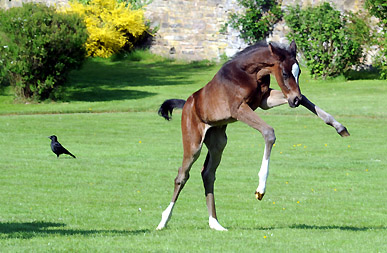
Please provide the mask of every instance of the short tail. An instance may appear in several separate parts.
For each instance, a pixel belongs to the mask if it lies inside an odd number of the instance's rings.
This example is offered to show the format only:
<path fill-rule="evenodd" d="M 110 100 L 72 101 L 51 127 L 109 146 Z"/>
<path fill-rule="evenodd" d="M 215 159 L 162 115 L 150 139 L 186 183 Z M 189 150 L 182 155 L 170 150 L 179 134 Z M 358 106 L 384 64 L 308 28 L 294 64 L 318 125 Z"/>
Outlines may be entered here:
<path fill-rule="evenodd" d="M 158 112 L 159 115 L 163 117 L 167 120 L 171 120 L 173 108 L 183 108 L 184 105 L 186 101 L 181 99 L 170 99 L 165 101 L 164 101 L 160 108 Z"/>
<path fill-rule="evenodd" d="M 75 156 L 66 149 L 65 148 L 65 152 L 64 153 L 69 155 L 73 157 L 73 158 L 77 158 Z"/>

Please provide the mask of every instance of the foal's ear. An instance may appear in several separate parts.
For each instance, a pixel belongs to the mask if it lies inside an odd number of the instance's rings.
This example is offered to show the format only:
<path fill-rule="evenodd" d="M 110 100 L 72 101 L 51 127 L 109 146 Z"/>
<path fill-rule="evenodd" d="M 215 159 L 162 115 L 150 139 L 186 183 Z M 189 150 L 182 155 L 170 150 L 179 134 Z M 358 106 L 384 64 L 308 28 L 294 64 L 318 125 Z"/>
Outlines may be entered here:
<path fill-rule="evenodd" d="M 276 55 L 278 52 L 277 48 L 273 44 L 269 42 L 268 45 L 270 51 L 272 55 Z"/>
<path fill-rule="evenodd" d="M 294 39 L 291 43 L 289 48 L 292 55 L 292 56 L 296 57 L 297 52 L 295 51 L 297 51 L 297 47 L 295 42 Z"/>
<path fill-rule="evenodd" d="M 268 46 L 270 51 L 272 55 L 276 57 L 280 60 L 281 60 L 285 57 L 284 56 L 280 48 L 278 48 L 275 44 L 269 43 Z"/>

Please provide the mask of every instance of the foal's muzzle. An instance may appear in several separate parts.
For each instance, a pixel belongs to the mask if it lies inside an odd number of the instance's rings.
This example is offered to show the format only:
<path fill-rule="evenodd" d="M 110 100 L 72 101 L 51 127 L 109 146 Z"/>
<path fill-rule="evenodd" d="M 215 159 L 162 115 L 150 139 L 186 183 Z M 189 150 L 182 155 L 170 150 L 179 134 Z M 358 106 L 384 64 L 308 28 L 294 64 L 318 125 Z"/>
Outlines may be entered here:
<path fill-rule="evenodd" d="M 291 108 L 294 108 L 299 106 L 302 98 L 300 98 L 296 96 L 294 97 L 292 97 L 288 99 L 288 103 Z"/>

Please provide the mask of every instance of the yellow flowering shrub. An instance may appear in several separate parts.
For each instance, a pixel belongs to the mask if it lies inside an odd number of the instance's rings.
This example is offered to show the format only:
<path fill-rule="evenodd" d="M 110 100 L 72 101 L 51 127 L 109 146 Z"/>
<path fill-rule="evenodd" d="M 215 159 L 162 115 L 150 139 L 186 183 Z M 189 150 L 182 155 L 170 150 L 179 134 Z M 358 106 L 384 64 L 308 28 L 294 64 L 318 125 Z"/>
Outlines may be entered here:
<path fill-rule="evenodd" d="M 77 13 L 81 15 L 85 22 L 89 36 L 86 43 L 86 48 L 88 56 L 95 56 L 107 58 L 123 49 L 131 49 L 133 45 L 148 29 L 147 25 L 145 23 L 144 13 L 143 9 L 132 10 L 130 4 L 126 7 L 125 3 L 120 3 L 115 0 L 91 0 L 87 5 L 83 4 L 78 1 L 69 2 L 70 7 L 65 10 L 68 13 Z"/>

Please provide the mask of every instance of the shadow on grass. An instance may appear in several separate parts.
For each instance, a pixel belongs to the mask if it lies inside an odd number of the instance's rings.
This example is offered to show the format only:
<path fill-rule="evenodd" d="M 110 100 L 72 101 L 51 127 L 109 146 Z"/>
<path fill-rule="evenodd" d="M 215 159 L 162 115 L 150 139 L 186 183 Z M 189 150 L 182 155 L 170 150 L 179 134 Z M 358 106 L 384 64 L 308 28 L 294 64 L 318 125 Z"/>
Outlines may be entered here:
<path fill-rule="evenodd" d="M 264 230 L 262 231 L 268 230 L 272 230 L 289 228 L 291 229 L 310 230 L 333 230 L 354 231 L 359 231 L 380 230 L 386 230 L 387 228 L 386 226 L 374 226 L 364 227 L 348 226 L 328 225 L 317 225 L 297 224 L 293 224 L 293 225 L 281 227 L 257 227 L 247 228 L 233 227 L 233 229 L 252 230 Z"/>
<path fill-rule="evenodd" d="M 110 101 L 115 100 L 138 99 L 156 95 L 157 93 L 148 92 L 144 91 L 133 90 L 117 89 L 111 89 L 107 88 L 105 89 L 101 87 L 93 87 L 76 92 L 72 92 L 69 99 L 73 101 L 95 102 Z"/>
<path fill-rule="evenodd" d="M 133 230 L 97 230 L 65 229 L 66 224 L 61 223 L 45 222 L 37 221 L 39 222 L 13 223 L 14 222 L 6 223 L 0 223 L 0 239 L 17 238 L 23 239 L 27 239 L 39 236 L 60 235 L 64 236 L 71 235 L 82 235 L 80 236 L 99 235 L 103 234 L 106 235 L 134 235 L 143 234 L 151 231 L 147 229 Z"/>
<path fill-rule="evenodd" d="M 348 71 L 345 75 L 345 78 L 348 80 L 378 80 L 380 76 L 380 73 L 378 69 L 372 68 L 374 69 L 364 70 L 352 70 Z"/>
<path fill-rule="evenodd" d="M 214 65 L 208 62 L 177 63 L 167 59 L 155 61 L 148 63 L 137 61 L 123 60 L 117 61 L 98 59 L 90 59 L 81 70 L 71 72 L 67 83 L 65 87 L 65 94 L 62 99 L 68 101 L 106 101 L 117 100 L 138 99 L 156 95 L 158 93 L 140 91 L 135 89 L 135 87 L 157 86 L 176 85 L 188 85 L 193 83 L 189 77 L 209 68 Z"/>
<path fill-rule="evenodd" d="M 387 227 L 383 226 L 364 227 L 346 226 L 331 225 L 325 226 L 315 225 L 299 224 L 295 224 L 290 226 L 289 227 L 289 228 L 294 229 L 308 229 L 315 230 L 313 229 L 320 230 L 335 230 L 354 231 L 359 231 L 378 230 L 385 230 Z"/>

